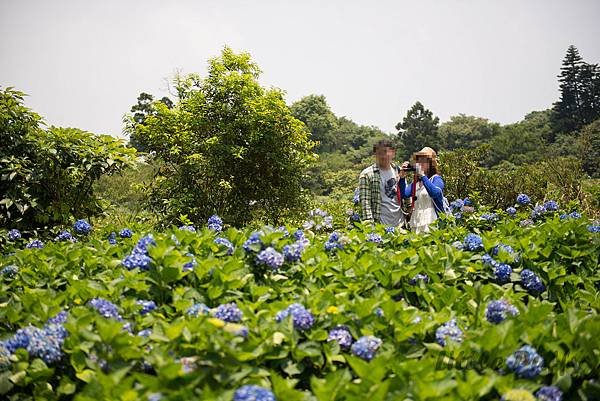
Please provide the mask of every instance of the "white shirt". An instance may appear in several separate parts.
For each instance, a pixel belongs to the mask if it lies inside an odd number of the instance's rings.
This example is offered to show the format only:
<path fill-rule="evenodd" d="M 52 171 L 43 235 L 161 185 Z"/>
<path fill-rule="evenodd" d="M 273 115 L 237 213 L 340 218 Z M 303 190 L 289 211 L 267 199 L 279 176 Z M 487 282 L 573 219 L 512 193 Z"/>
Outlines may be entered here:
<path fill-rule="evenodd" d="M 414 207 L 410 222 L 411 229 L 417 233 L 429 232 L 429 225 L 437 219 L 437 216 L 433 202 L 422 182 L 418 182 L 415 195 L 416 197 Z"/>
<path fill-rule="evenodd" d="M 381 180 L 380 185 L 381 207 L 381 223 L 390 226 L 397 227 L 403 220 L 403 216 L 398 199 L 398 183 L 395 171 L 391 167 L 387 170 L 380 169 L 380 174 Z"/>

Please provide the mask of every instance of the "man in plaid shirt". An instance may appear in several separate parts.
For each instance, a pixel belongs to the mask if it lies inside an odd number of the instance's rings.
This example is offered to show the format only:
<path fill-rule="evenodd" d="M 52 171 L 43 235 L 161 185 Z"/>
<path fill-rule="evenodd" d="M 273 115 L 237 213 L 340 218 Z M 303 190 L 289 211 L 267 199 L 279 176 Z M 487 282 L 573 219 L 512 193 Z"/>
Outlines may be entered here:
<path fill-rule="evenodd" d="M 395 156 L 395 149 L 393 143 L 388 140 L 380 140 L 373 147 L 373 151 L 375 159 L 375 163 L 362 171 L 359 177 L 359 199 L 361 212 L 360 217 L 363 222 L 380 223 L 390 226 L 396 227 L 405 221 L 400 205 L 398 194 L 398 171 L 396 166 L 392 162 Z"/>

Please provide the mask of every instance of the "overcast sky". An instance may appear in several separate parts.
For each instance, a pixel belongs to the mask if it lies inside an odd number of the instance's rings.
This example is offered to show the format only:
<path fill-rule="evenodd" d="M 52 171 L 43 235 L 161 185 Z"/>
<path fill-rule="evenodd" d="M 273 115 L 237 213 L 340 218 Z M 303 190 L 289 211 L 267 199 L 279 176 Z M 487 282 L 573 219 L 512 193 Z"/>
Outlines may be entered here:
<path fill-rule="evenodd" d="M 600 1 L 527 1 L 423 1 L 307 1 L 211 1 L 39 0 L 0 0 L 0 87 L 13 86 L 29 95 L 27 105 L 46 118 L 48 124 L 76 127 L 98 133 L 121 135 L 122 118 L 143 90 L 159 97 L 167 95 L 165 80 L 176 71 L 205 73 L 208 59 L 218 54 L 225 44 L 237 51 L 248 51 L 263 71 L 260 83 L 285 89 L 289 103 L 309 94 L 324 94 L 335 114 L 346 116 L 361 124 L 377 126 L 388 132 L 395 132 L 394 126 L 417 99 L 444 121 L 459 113 L 484 117 L 504 124 L 517 121 L 530 111 L 548 108 L 558 97 L 557 75 L 567 47 L 574 44 L 587 62 L 600 63 Z"/>

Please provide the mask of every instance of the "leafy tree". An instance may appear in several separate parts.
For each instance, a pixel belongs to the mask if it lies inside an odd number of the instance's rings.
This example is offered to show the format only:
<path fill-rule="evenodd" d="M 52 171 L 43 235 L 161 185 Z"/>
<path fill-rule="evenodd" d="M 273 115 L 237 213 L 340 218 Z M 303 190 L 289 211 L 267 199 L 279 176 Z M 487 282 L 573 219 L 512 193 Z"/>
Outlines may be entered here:
<path fill-rule="evenodd" d="M 440 151 L 439 131 L 439 118 L 433 116 L 432 112 L 424 107 L 422 103 L 417 101 L 407 113 L 403 120 L 396 125 L 398 132 L 398 138 L 402 146 L 405 150 L 403 156 L 406 158 L 416 151 L 427 145 L 437 151 Z"/>
<path fill-rule="evenodd" d="M 134 126 L 138 124 L 144 124 L 148 116 L 155 114 L 156 110 L 154 104 L 154 97 L 150 94 L 143 92 L 137 97 L 137 102 L 130 110 L 133 115 L 125 117 L 125 122 L 126 126 L 124 131 L 130 134 L 130 145 L 142 152 L 146 151 L 144 144 L 140 142 L 135 133 Z M 169 109 L 173 107 L 173 102 L 167 97 L 162 97 L 159 101 Z"/>
<path fill-rule="evenodd" d="M 167 222 L 173 222 L 182 214 L 187 214 L 191 220 L 200 223 L 215 212 L 233 224 L 241 225 L 258 216 L 272 222 L 279 221 L 283 216 L 303 209 L 305 193 L 301 185 L 307 168 L 314 159 L 311 150 L 314 145 L 309 139 L 309 132 L 301 121 L 295 118 L 285 103 L 282 92 L 277 89 L 264 89 L 258 82 L 260 70 L 247 53 L 236 54 L 226 46 L 220 56 L 210 60 L 207 77 L 201 78 L 196 74 L 175 77 L 174 83 L 179 94 L 177 106 L 171 109 L 159 103 L 155 103 L 156 113 L 147 117 L 145 124 L 134 125 L 135 132 L 145 145 L 166 163 L 154 188 L 152 207 L 165 216 Z"/>
<path fill-rule="evenodd" d="M 74 217 L 90 216 L 100 211 L 100 206 L 93 192 L 93 183 L 103 175 L 112 174 L 133 163 L 136 150 L 125 147 L 124 142 L 107 135 L 99 136 L 73 128 L 52 127 L 43 130 L 43 120 L 23 105 L 24 93 L 8 88 L 0 92 L 0 140 L 4 145 L 0 150 L 0 227 L 38 228 L 47 225 L 64 224 Z"/>
<path fill-rule="evenodd" d="M 595 178 L 600 178 L 600 118 L 592 123 L 582 128 L 579 136 L 577 142 L 580 158 L 583 164 L 583 170 L 591 176 Z"/>
<path fill-rule="evenodd" d="M 458 116 L 451 116 L 450 121 L 442 123 L 439 130 L 440 139 L 443 147 L 448 150 L 452 150 L 460 148 L 467 148 L 465 149 L 475 148 L 485 143 L 489 142 L 490 139 L 499 134 L 500 130 L 500 125 L 496 123 L 490 123 L 487 119 L 479 117 L 469 116 L 460 113 Z"/>
<path fill-rule="evenodd" d="M 305 123 L 311 134 L 311 140 L 319 142 L 315 149 L 317 153 L 334 151 L 338 149 L 339 143 L 337 143 L 334 132 L 339 126 L 337 118 L 331 110 L 323 95 L 310 95 L 304 97 L 291 105 L 290 109 L 294 117 Z"/>

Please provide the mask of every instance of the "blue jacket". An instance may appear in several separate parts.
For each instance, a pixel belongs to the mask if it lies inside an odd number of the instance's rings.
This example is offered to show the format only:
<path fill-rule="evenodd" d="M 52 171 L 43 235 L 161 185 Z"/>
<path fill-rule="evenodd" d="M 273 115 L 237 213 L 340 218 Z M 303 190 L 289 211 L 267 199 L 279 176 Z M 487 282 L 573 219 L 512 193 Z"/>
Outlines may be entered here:
<path fill-rule="evenodd" d="M 443 200 L 443 196 L 444 182 L 441 176 L 436 174 L 431 179 L 424 175 L 421 179 L 429 195 L 432 199 L 435 205 L 436 213 L 442 212 L 444 211 Z M 400 192 L 403 198 L 410 198 L 412 194 L 412 185 L 407 186 L 405 178 L 400 178 Z"/>

